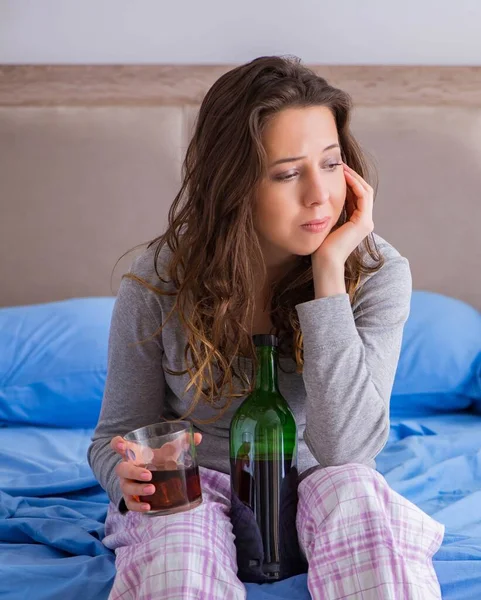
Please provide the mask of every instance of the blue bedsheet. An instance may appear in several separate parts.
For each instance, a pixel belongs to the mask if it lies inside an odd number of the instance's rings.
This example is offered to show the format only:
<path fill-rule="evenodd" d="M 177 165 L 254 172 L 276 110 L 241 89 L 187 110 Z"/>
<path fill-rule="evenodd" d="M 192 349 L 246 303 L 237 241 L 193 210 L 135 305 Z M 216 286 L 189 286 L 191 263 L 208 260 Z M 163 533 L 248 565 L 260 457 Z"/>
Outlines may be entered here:
<path fill-rule="evenodd" d="M 101 544 L 108 498 L 97 484 L 86 461 L 86 452 L 91 433 L 90 429 L 55 429 L 11 426 L 0 431 L 0 597 L 10 600 L 61 600 L 80 597 L 90 600 L 106 600 L 114 577 L 114 555 Z M 464 413 L 392 421 L 389 443 L 378 458 L 378 468 L 393 488 L 411 500 L 446 526 L 446 535 L 442 546 L 435 558 L 435 565 L 445 600 L 481 600 L 481 416 Z M 309 599 L 305 575 L 264 587 L 248 583 L 248 600 Z"/>

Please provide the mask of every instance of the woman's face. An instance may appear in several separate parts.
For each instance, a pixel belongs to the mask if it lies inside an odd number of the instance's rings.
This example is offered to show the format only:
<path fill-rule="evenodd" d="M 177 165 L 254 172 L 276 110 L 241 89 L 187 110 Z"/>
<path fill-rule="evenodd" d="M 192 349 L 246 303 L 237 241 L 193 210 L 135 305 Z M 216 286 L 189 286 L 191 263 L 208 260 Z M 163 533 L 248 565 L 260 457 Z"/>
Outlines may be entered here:
<path fill-rule="evenodd" d="M 337 165 L 342 161 L 336 124 L 333 116 L 328 108 L 319 106 L 304 108 L 288 108 L 273 116 L 266 126 L 262 139 L 267 155 L 267 170 L 259 185 L 256 196 L 254 212 L 254 222 L 267 266 L 271 272 L 281 271 L 300 255 L 310 255 L 320 246 L 340 217 L 346 197 L 346 183 L 342 166 Z M 327 227 L 317 234 L 303 228 L 302 224 L 315 219 L 323 219 L 329 217 Z"/>

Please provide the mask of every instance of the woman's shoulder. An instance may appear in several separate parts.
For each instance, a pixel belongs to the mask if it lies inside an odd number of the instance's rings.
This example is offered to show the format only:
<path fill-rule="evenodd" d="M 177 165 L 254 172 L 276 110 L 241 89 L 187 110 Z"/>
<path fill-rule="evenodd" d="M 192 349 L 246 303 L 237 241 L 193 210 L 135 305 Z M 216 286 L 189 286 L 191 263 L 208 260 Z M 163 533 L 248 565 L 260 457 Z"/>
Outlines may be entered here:
<path fill-rule="evenodd" d="M 155 273 L 154 252 L 152 248 L 144 246 L 141 250 L 137 250 L 136 255 L 131 260 L 128 275 L 133 275 L 153 284 L 155 280 Z"/>
<path fill-rule="evenodd" d="M 406 257 L 405 257 L 390 243 L 385 239 L 378 234 L 373 232 L 373 238 L 377 248 L 379 252 L 384 258 L 385 262 L 390 262 L 397 259 L 402 259 L 401 262 L 408 262 Z"/>
<path fill-rule="evenodd" d="M 141 280 L 144 284 L 146 289 L 153 288 L 160 291 L 173 291 L 175 288 L 168 274 L 168 267 L 172 252 L 166 243 L 161 247 L 159 252 L 157 252 L 158 243 L 156 242 L 151 244 L 144 246 L 132 261 L 127 275 L 130 280 Z M 158 277 L 162 276 L 162 280 Z"/>
<path fill-rule="evenodd" d="M 409 260 L 404 256 L 389 242 L 377 234 L 373 235 L 377 250 L 384 260 L 382 265 L 377 271 L 362 275 L 358 298 L 358 304 L 369 298 L 377 303 L 382 298 L 397 297 L 400 301 L 405 303 L 410 301 L 412 289 L 412 277 L 410 267 Z M 366 250 L 363 263 L 367 266 L 373 266 L 376 264 L 372 258 Z"/>
<path fill-rule="evenodd" d="M 389 274 L 395 273 L 402 277 L 410 273 L 410 269 L 409 260 L 404 256 L 390 243 L 379 235 L 373 233 L 373 237 L 377 251 L 382 256 L 383 264 L 381 268 L 373 273 L 367 276 L 368 279 L 376 275 L 382 275 L 381 278 Z M 371 267 L 376 264 L 374 260 L 366 249 L 363 258 L 364 265 Z"/>
<path fill-rule="evenodd" d="M 156 244 L 145 246 L 137 251 L 136 257 L 131 260 L 130 268 L 122 279 L 117 296 L 119 302 L 123 305 L 128 305 L 132 311 L 136 308 L 148 307 L 157 320 L 158 316 L 170 308 L 175 299 L 172 295 L 161 293 L 174 291 L 175 287 L 168 275 L 167 267 L 170 250 L 167 245 L 161 248 L 160 254 L 156 252 Z M 163 281 L 159 278 L 159 273 L 162 277 Z"/>

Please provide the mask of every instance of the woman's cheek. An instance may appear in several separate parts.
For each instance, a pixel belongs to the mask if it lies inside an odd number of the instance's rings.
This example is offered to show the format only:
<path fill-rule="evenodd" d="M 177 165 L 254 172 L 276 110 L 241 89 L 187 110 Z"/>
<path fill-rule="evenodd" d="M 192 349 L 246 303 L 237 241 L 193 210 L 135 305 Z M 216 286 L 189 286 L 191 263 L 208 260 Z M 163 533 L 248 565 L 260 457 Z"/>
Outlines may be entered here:
<path fill-rule="evenodd" d="M 346 180 L 344 176 L 344 174 L 343 173 L 341 178 L 340 176 L 337 192 L 338 196 L 343 202 L 345 198 L 347 193 L 347 187 Z"/>
<path fill-rule="evenodd" d="M 335 196 L 336 200 L 335 205 L 338 218 L 342 215 L 342 212 L 346 201 L 347 193 L 347 189 L 346 184 L 344 179 L 340 184 Z"/>

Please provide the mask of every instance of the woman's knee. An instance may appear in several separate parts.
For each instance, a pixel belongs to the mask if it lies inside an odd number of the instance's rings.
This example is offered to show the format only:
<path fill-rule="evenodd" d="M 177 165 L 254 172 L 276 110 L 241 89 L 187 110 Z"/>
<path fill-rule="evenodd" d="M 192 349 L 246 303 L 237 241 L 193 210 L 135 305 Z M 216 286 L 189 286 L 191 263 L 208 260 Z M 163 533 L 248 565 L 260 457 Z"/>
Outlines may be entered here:
<path fill-rule="evenodd" d="M 389 487 L 382 475 L 367 465 L 356 463 L 350 463 L 344 465 L 319 468 L 310 473 L 299 485 L 299 496 L 297 520 L 298 529 L 302 529 L 316 527 L 330 517 L 343 514 L 353 514 L 362 509 L 372 514 L 376 513 L 380 514 L 385 512 L 385 507 L 394 493 Z"/>
<path fill-rule="evenodd" d="M 383 476 L 378 472 L 366 465 L 354 463 L 317 469 L 302 481 L 299 487 L 299 500 L 297 526 L 301 539 L 307 548 L 321 530 L 328 536 L 333 532 L 342 530 L 347 538 L 353 540 L 357 535 L 361 543 L 364 538 L 369 538 L 370 543 L 384 546 L 401 548 L 406 556 L 431 557 L 441 544 L 444 534 L 444 526 L 436 521 L 413 503 L 391 488 Z"/>
<path fill-rule="evenodd" d="M 384 486 L 388 485 L 383 476 L 369 466 L 359 463 L 349 463 L 343 465 L 324 467 L 320 467 L 314 470 L 306 477 L 301 482 L 299 489 L 301 498 L 314 495 L 334 493 L 338 496 L 345 494 L 351 495 L 354 492 L 358 493 L 363 490 L 370 492 L 377 491 Z"/>
<path fill-rule="evenodd" d="M 138 566 L 142 565 L 142 577 L 154 578 L 160 582 L 162 578 L 170 580 L 176 572 L 182 581 L 183 574 L 194 573 L 208 577 L 221 578 L 225 575 L 228 580 L 236 581 L 237 564 L 234 537 L 229 519 L 224 515 L 223 507 L 207 502 L 187 512 L 161 516 L 142 516 L 140 526 L 136 533 L 135 540 L 132 536 L 129 544 L 117 548 L 116 564 L 118 572 L 123 573 L 135 572 Z"/>
<path fill-rule="evenodd" d="M 174 514 L 151 516 L 136 512 L 132 512 L 122 515 L 116 510 L 112 510 L 107 517 L 108 523 L 108 532 L 103 541 L 106 546 L 114 551 L 123 547 L 142 546 L 152 543 L 157 546 L 175 543 L 201 550 L 207 543 L 213 548 L 234 546 L 234 537 L 228 511 L 228 507 L 223 503 L 210 499 L 207 494 L 203 502 L 195 508 L 187 511 Z"/>
<path fill-rule="evenodd" d="M 214 502 L 205 502 L 190 511 L 158 517 L 147 517 L 152 523 L 147 524 L 144 531 L 142 542 L 147 542 L 152 539 L 159 538 L 167 541 L 182 540 L 183 545 L 188 545 L 192 548 L 201 548 L 207 545 L 215 549 L 220 546 L 234 544 L 234 537 L 232 531 L 232 526 L 224 507 Z"/>

